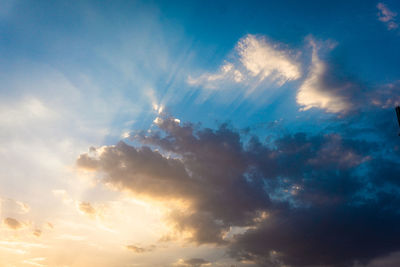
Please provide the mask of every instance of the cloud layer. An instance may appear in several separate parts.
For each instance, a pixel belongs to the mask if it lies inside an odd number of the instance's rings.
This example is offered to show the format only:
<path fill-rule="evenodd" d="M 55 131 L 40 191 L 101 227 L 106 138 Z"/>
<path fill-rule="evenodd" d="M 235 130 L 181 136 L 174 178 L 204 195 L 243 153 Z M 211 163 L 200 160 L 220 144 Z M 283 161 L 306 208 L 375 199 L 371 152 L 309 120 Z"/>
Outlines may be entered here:
<path fill-rule="evenodd" d="M 227 246 L 230 256 L 241 261 L 254 262 L 262 266 L 277 266 L 281 264 L 296 266 L 322 265 L 327 266 L 350 266 L 357 262 L 364 263 L 400 249 L 400 232 L 396 227 L 400 222 L 398 208 L 400 201 L 397 193 L 399 183 L 395 177 L 399 171 L 396 162 L 377 153 L 377 143 L 345 138 L 338 134 L 312 135 L 301 133 L 283 136 L 269 143 L 262 142 L 255 136 L 244 136 L 222 124 L 217 130 L 198 128 L 191 124 L 181 124 L 173 117 L 163 114 L 156 121 L 160 131 L 138 133 L 131 137 L 144 145 L 134 147 L 121 142 L 115 146 L 104 147 L 80 156 L 77 163 L 80 167 L 104 173 L 104 181 L 118 189 L 170 203 L 177 202 L 181 204 L 171 208 L 166 218 L 178 234 L 184 235 L 187 241 L 199 244 L 217 244 Z M 231 233 L 235 227 L 243 230 Z"/>

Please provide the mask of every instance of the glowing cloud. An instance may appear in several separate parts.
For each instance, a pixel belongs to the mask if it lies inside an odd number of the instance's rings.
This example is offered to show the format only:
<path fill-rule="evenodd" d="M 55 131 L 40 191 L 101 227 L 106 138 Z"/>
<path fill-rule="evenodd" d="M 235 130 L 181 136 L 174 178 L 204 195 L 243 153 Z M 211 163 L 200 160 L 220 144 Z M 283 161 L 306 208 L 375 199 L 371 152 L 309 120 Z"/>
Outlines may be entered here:
<path fill-rule="evenodd" d="M 282 49 L 278 45 L 268 41 L 263 37 L 248 34 L 239 40 L 236 46 L 233 63 L 227 60 L 219 69 L 217 73 L 206 73 L 196 78 L 189 76 L 187 82 L 191 85 L 201 86 L 208 89 L 223 89 L 228 84 L 240 84 L 245 86 L 250 92 L 258 86 L 260 82 L 267 80 L 272 83 L 280 86 L 289 81 L 299 79 L 301 75 L 299 64 L 296 62 L 295 57 L 292 52 L 286 49 Z"/>
<path fill-rule="evenodd" d="M 298 104 L 303 107 L 300 109 L 304 111 L 313 108 L 319 108 L 331 113 L 346 113 L 352 108 L 350 100 L 350 94 L 354 92 L 354 87 L 358 86 L 349 81 L 338 79 L 329 67 L 329 65 L 320 59 L 318 55 L 318 45 L 311 38 L 310 43 L 312 50 L 312 57 L 310 70 L 307 77 L 298 90 L 296 98 Z"/>
<path fill-rule="evenodd" d="M 298 64 L 290 57 L 290 52 L 284 50 L 280 50 L 277 45 L 269 43 L 263 38 L 258 38 L 253 35 L 247 35 L 246 37 L 240 40 L 236 48 L 240 56 L 240 60 L 243 65 L 249 72 L 250 76 L 257 76 L 260 81 L 269 78 L 281 85 L 287 81 L 299 79 L 301 74 Z"/>

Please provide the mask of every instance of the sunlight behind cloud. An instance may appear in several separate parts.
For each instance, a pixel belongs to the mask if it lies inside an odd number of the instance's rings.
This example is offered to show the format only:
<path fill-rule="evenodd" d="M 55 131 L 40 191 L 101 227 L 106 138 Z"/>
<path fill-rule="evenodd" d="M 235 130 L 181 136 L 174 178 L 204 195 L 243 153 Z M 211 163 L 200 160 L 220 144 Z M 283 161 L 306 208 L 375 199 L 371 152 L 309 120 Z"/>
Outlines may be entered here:
<path fill-rule="evenodd" d="M 250 93 L 258 87 L 264 80 L 269 82 L 273 86 L 281 86 L 287 82 L 299 79 L 301 75 L 300 66 L 296 59 L 297 55 L 287 49 L 283 49 L 280 45 L 267 41 L 265 37 L 248 34 L 239 40 L 235 47 L 235 51 L 232 63 L 228 58 L 216 73 L 205 73 L 195 78 L 190 75 L 187 80 L 189 85 L 202 87 L 206 89 L 215 89 L 217 90 L 226 89 L 235 84 L 245 88 L 246 92 Z"/>

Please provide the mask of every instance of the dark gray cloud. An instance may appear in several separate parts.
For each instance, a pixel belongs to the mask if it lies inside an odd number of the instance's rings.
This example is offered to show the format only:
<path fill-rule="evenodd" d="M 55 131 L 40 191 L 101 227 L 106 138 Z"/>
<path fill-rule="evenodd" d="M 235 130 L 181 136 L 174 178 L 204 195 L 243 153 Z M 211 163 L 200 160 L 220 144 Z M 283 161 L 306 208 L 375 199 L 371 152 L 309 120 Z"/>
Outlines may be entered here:
<path fill-rule="evenodd" d="M 225 243 L 223 236 L 231 225 L 248 226 L 259 213 L 270 205 L 269 197 L 263 189 L 262 179 L 249 179 L 246 175 L 247 164 L 246 153 L 243 149 L 239 134 L 224 127 L 215 132 L 209 129 L 195 132 L 191 125 L 181 127 L 171 118 L 166 117 L 160 126 L 169 136 L 161 138 L 157 134 L 150 136 L 137 136 L 138 140 L 151 145 L 157 145 L 163 150 L 180 156 L 177 158 L 167 157 L 160 152 L 145 146 L 138 148 L 133 147 L 121 142 L 115 146 L 105 148 L 101 155 L 93 157 L 89 154 L 81 155 L 77 162 L 79 166 L 105 172 L 107 176 L 105 181 L 123 189 L 129 190 L 136 194 L 149 196 L 160 200 L 169 199 L 184 200 L 190 204 L 190 211 L 177 210 L 170 213 L 169 218 L 179 230 L 192 232 L 193 236 L 192 241 L 199 243 Z M 235 208 L 229 208 L 234 202 Z"/>
<path fill-rule="evenodd" d="M 398 152 L 390 147 L 392 143 L 382 144 L 372 139 L 360 139 L 355 136 L 332 133 L 314 135 L 303 133 L 282 136 L 272 141 L 265 142 L 248 135 L 244 138 L 238 132 L 223 124 L 216 130 L 202 128 L 191 124 L 180 124 L 173 118 L 165 114 L 157 119 L 158 131 L 136 133 L 132 138 L 143 145 L 134 147 L 122 142 L 116 145 L 90 151 L 80 156 L 77 163 L 80 167 L 92 169 L 104 173 L 104 181 L 122 190 L 128 190 L 137 195 L 143 195 L 162 200 L 181 200 L 188 205 L 187 209 L 174 209 L 166 219 L 173 224 L 178 232 L 188 231 L 192 234 L 189 240 L 198 244 L 211 243 L 225 245 L 234 259 L 254 261 L 261 266 L 279 266 L 283 264 L 294 266 L 351 266 L 356 263 L 363 264 L 400 250 L 400 214 Z M 232 226 L 247 228 L 240 234 L 226 236 Z"/>
<path fill-rule="evenodd" d="M 274 212 L 263 223 L 241 235 L 236 236 L 235 242 L 231 244 L 230 251 L 231 255 L 242 260 L 253 260 L 263 266 L 274 266 L 276 260 L 292 266 L 352 266 L 356 260 L 364 264 L 371 259 L 399 249 L 399 239 L 400 232 L 397 226 L 400 222 L 400 217 L 398 213 L 398 199 L 380 199 L 357 205 L 348 203 L 340 204 L 318 205 L 302 208 L 291 208 Z M 271 256 L 270 252 L 276 252 L 275 258 Z M 389 198 L 393 198 L 392 194 Z"/>

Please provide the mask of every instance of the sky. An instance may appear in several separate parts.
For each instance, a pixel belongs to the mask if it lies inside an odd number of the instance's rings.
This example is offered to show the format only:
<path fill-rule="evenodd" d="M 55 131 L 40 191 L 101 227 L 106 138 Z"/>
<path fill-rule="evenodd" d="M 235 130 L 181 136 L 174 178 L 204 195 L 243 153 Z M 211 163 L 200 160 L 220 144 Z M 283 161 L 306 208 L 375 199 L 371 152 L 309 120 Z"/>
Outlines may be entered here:
<path fill-rule="evenodd" d="M 400 266 L 400 130 L 394 109 L 400 102 L 400 3 L 396 1 L 207 1 L 38 1 L 0 0 L 0 267 L 44 266 L 59 267 L 258 267 L 336 266 L 357 267 Z"/>

